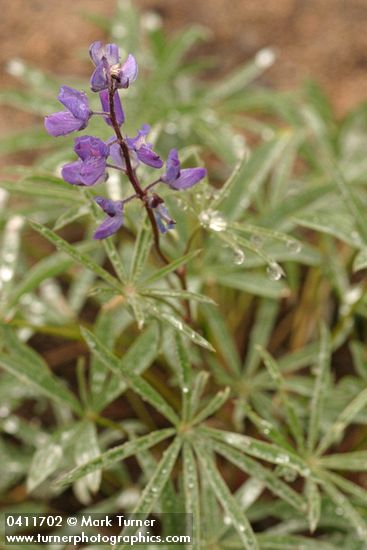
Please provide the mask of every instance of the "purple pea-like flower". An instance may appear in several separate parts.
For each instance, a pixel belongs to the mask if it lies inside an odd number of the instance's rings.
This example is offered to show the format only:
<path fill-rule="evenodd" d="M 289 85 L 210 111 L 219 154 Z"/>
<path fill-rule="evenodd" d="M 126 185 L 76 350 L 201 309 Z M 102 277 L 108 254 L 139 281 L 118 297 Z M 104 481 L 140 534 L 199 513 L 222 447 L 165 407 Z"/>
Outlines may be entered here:
<path fill-rule="evenodd" d="M 65 181 L 74 185 L 79 185 L 90 186 L 105 180 L 107 178 L 106 167 L 106 161 L 109 154 L 109 147 L 101 140 L 93 136 L 84 136 L 75 139 L 75 143 L 74 150 L 80 158 L 76 161 L 65 165 L 62 170 L 62 176 Z"/>
<path fill-rule="evenodd" d="M 123 201 L 113 201 L 100 196 L 97 196 L 94 200 L 101 208 L 107 215 L 107 216 L 104 220 L 98 227 L 94 234 L 93 238 L 97 240 L 104 239 L 116 233 L 123 224 Z"/>
<path fill-rule="evenodd" d="M 160 168 L 163 166 L 163 162 L 159 156 L 152 150 L 152 144 L 147 143 L 145 139 L 150 130 L 150 126 L 145 123 L 134 138 L 125 138 L 130 152 L 130 156 L 131 164 L 135 170 L 138 166 L 140 161 L 147 165 L 154 168 Z M 125 160 L 122 155 L 120 147 L 115 138 L 112 138 L 113 142 L 110 147 L 110 155 L 114 165 L 119 168 L 126 170 L 126 165 Z"/>
<path fill-rule="evenodd" d="M 108 89 L 111 78 L 115 81 L 116 88 L 127 88 L 131 83 L 137 79 L 138 69 L 137 63 L 133 55 L 129 54 L 124 64 L 120 65 L 119 47 L 115 44 L 109 44 L 103 45 L 100 41 L 92 42 L 89 50 L 90 56 L 96 68 L 91 78 L 90 84 L 92 91 L 100 91 Z"/>
<path fill-rule="evenodd" d="M 154 152 L 152 148 L 152 144 L 146 142 L 146 137 L 150 131 L 150 127 L 148 124 L 144 124 L 138 132 L 134 138 L 126 138 L 127 145 L 131 151 L 135 153 L 138 160 L 151 167 L 156 168 L 160 168 L 163 166 L 163 162 L 159 156 Z"/>
<path fill-rule="evenodd" d="M 68 134 L 72 132 L 86 128 L 92 113 L 89 107 L 88 99 L 85 93 L 79 91 L 67 86 L 62 86 L 57 99 L 68 109 L 65 111 L 57 112 L 45 117 L 44 125 L 48 133 L 55 137 Z"/>
<path fill-rule="evenodd" d="M 176 222 L 172 219 L 166 207 L 162 198 L 155 194 L 153 194 L 149 201 L 149 205 L 153 210 L 154 215 L 156 220 L 159 231 L 163 234 L 169 230 L 174 228 Z"/>
<path fill-rule="evenodd" d="M 201 167 L 193 168 L 181 169 L 180 160 L 179 162 L 178 154 L 176 149 L 171 149 L 168 155 L 165 174 L 161 177 L 161 181 L 169 185 L 169 187 L 175 190 L 181 190 L 190 188 L 205 177 L 207 172 L 205 168 L 199 168 Z"/>
<path fill-rule="evenodd" d="M 120 127 L 125 121 L 125 117 L 118 91 L 116 91 L 113 98 L 114 110 L 117 122 Z M 108 90 L 104 90 L 99 93 L 102 108 L 104 112 L 110 112 L 109 98 L 109 94 Z M 112 126 L 111 120 L 109 116 L 104 116 L 103 118 L 108 125 Z"/>

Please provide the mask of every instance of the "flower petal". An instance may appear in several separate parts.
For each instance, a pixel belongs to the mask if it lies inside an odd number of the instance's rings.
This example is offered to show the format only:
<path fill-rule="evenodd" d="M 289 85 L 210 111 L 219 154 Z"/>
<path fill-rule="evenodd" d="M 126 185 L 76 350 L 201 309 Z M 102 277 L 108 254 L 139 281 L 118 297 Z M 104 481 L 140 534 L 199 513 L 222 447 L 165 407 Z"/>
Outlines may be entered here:
<path fill-rule="evenodd" d="M 106 238 L 116 233 L 123 224 L 123 218 L 122 214 L 111 217 L 109 215 L 98 227 L 94 234 L 93 238 L 97 240 Z"/>
<path fill-rule="evenodd" d="M 116 119 L 119 126 L 123 124 L 125 117 L 120 98 L 118 91 L 116 91 L 113 98 L 115 115 L 116 115 Z M 108 112 L 110 111 L 109 100 L 109 94 L 108 90 L 102 90 L 99 94 L 103 111 Z M 110 118 L 107 116 L 103 118 L 107 124 L 112 125 Z"/>
<path fill-rule="evenodd" d="M 106 57 L 107 60 L 110 66 L 119 63 L 119 49 L 117 45 L 112 43 L 103 45 L 101 41 L 96 41 L 91 44 L 89 49 L 89 53 L 92 61 L 96 66 L 102 61 L 102 57 Z"/>
<path fill-rule="evenodd" d="M 136 153 L 140 161 L 149 166 L 156 168 L 160 168 L 163 166 L 163 162 L 159 156 L 152 149 L 148 144 L 144 144 L 136 149 Z"/>
<path fill-rule="evenodd" d="M 76 185 L 81 185 L 80 176 L 80 170 L 83 164 L 81 160 L 80 159 L 76 161 L 65 165 L 64 165 L 62 169 L 62 176 L 65 181 L 71 184 Z"/>
<path fill-rule="evenodd" d="M 58 95 L 58 99 L 75 117 L 87 123 L 91 114 L 89 107 L 88 99 L 86 94 L 70 87 L 66 86 L 62 86 Z"/>
<path fill-rule="evenodd" d="M 96 92 L 101 91 L 108 88 L 108 80 L 106 72 L 105 64 L 102 60 L 97 66 L 91 77 L 90 82 L 90 86 L 92 91 Z"/>
<path fill-rule="evenodd" d="M 107 60 L 109 65 L 114 65 L 119 63 L 120 58 L 119 53 L 119 46 L 113 43 L 109 43 L 104 46 L 103 51 L 103 56 L 105 56 Z"/>
<path fill-rule="evenodd" d="M 115 143 L 110 146 L 110 156 L 113 162 L 113 164 L 120 168 L 124 170 L 126 169 L 126 164 L 124 159 L 122 156 L 120 146 L 118 143 Z"/>
<path fill-rule="evenodd" d="M 118 79 L 119 83 L 118 87 L 127 88 L 130 84 L 136 80 L 138 73 L 138 65 L 135 58 L 132 54 L 129 54 L 125 62 L 119 71 L 118 75 Z"/>
<path fill-rule="evenodd" d="M 180 173 L 180 163 L 177 150 L 175 149 L 171 149 L 168 155 L 166 165 L 166 173 L 162 176 L 161 180 L 167 183 L 175 181 L 179 177 Z"/>
<path fill-rule="evenodd" d="M 89 50 L 89 54 L 93 63 L 97 66 L 100 62 L 102 58 L 103 54 L 103 45 L 101 41 L 95 41 L 90 45 Z"/>
<path fill-rule="evenodd" d="M 90 186 L 105 180 L 107 176 L 106 171 L 106 162 L 105 158 L 97 157 L 92 157 L 82 162 L 80 173 L 80 180 L 83 185 Z"/>
<path fill-rule="evenodd" d="M 57 137 L 62 135 L 66 135 L 74 131 L 82 129 L 86 126 L 83 121 L 75 117 L 71 112 L 67 111 L 62 112 L 57 112 L 45 117 L 44 124 L 47 131 L 51 136 Z"/>
<path fill-rule="evenodd" d="M 172 189 L 178 190 L 187 189 L 191 187 L 197 183 L 206 176 L 207 172 L 205 168 L 201 168 L 193 168 L 183 169 L 180 171 L 180 175 L 177 179 L 173 181 L 169 181 L 168 184 Z"/>
<path fill-rule="evenodd" d="M 123 209 L 123 205 L 122 201 L 114 201 L 101 196 L 98 196 L 94 198 L 95 201 L 100 207 L 104 212 L 110 216 L 121 215 Z"/>
<path fill-rule="evenodd" d="M 97 137 L 86 135 L 75 139 L 74 150 L 79 157 L 83 160 L 87 160 L 91 157 L 100 158 L 106 159 L 109 154 L 109 146 Z"/>

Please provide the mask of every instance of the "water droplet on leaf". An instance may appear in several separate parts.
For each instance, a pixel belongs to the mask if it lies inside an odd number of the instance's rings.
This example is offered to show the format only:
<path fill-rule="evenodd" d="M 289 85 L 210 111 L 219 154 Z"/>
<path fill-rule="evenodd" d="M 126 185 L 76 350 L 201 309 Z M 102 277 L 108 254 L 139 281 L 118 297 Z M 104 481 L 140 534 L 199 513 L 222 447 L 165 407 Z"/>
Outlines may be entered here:
<path fill-rule="evenodd" d="M 276 281 L 280 280 L 283 275 L 284 277 L 284 273 L 283 270 L 280 265 L 275 262 L 272 263 L 268 265 L 266 270 L 268 278 L 272 281 Z"/>
<path fill-rule="evenodd" d="M 290 239 L 286 242 L 287 249 L 288 248 L 292 253 L 297 254 L 300 252 L 302 247 L 300 242 L 296 240 Z"/>
<path fill-rule="evenodd" d="M 236 249 L 234 252 L 234 263 L 237 265 L 241 265 L 243 264 L 245 260 L 245 256 L 244 252 L 240 249 Z"/>

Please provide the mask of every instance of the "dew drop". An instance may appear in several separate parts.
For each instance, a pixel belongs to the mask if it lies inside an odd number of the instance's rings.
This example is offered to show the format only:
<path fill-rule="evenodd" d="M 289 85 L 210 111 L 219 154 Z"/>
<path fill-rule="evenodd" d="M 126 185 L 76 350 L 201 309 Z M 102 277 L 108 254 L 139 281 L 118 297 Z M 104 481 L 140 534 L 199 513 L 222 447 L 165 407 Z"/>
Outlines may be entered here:
<path fill-rule="evenodd" d="M 237 265 L 241 265 L 243 264 L 245 260 L 245 256 L 244 252 L 240 249 L 236 249 L 234 252 L 234 263 Z"/>
<path fill-rule="evenodd" d="M 265 69 L 269 67 L 274 63 L 275 59 L 275 53 L 273 49 L 268 47 L 269 48 L 264 48 L 258 51 L 255 57 L 255 62 L 258 67 Z"/>
<path fill-rule="evenodd" d="M 225 525 L 231 525 L 232 522 L 230 517 L 228 516 L 224 516 L 223 521 Z"/>
<path fill-rule="evenodd" d="M 283 275 L 284 277 L 284 273 L 280 265 L 275 262 L 272 262 L 272 263 L 268 265 L 266 270 L 268 278 L 272 281 L 276 281 L 280 280 Z"/>
<path fill-rule="evenodd" d="M 224 231 L 227 227 L 227 223 L 222 216 L 213 216 L 209 223 L 209 227 L 214 231 L 219 232 Z"/>
<path fill-rule="evenodd" d="M 186 394 L 189 393 L 189 387 L 185 386 L 182 388 L 182 392 Z"/>
<path fill-rule="evenodd" d="M 224 231 L 227 227 L 227 222 L 219 212 L 214 210 L 209 209 L 201 212 L 199 216 L 199 220 L 202 226 L 210 229 L 214 231 L 219 232 Z"/>
<path fill-rule="evenodd" d="M 300 242 L 296 240 L 290 239 L 286 242 L 287 249 L 288 248 L 292 253 L 296 254 L 300 253 L 302 247 Z"/>

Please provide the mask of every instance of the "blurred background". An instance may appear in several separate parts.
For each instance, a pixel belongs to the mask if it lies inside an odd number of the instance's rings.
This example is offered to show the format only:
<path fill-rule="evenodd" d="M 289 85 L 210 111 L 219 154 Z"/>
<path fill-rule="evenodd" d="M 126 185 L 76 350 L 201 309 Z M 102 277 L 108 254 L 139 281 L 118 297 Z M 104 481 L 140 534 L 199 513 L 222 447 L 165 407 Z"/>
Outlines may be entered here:
<path fill-rule="evenodd" d="M 271 46 L 277 52 L 277 61 L 263 79 L 263 84 L 283 90 L 293 88 L 310 76 L 323 86 L 330 97 L 338 114 L 342 115 L 367 97 L 367 0 L 243 0 L 184 0 L 135 0 L 134 4 L 159 16 L 168 33 L 194 22 L 208 27 L 211 31 L 210 39 L 195 54 L 214 55 L 213 66 L 208 73 L 223 74 L 229 69 L 249 59 L 261 48 Z M 21 58 L 34 65 L 60 75 L 76 74 L 90 76 L 90 64 L 85 57 L 85 47 L 94 40 L 103 38 L 103 31 L 93 23 L 94 19 L 113 15 L 117 0 L 64 0 L 57 2 L 42 0 L 0 0 L 1 15 L 0 22 L 1 46 L 0 50 L 1 86 L 9 89 L 19 83 L 6 69 L 10 60 Z M 32 115 L 16 112 L 10 107 L 0 107 L 0 130 L 2 134 L 33 122 Z M 11 70 L 16 72 L 16 64 L 12 63 Z"/>

